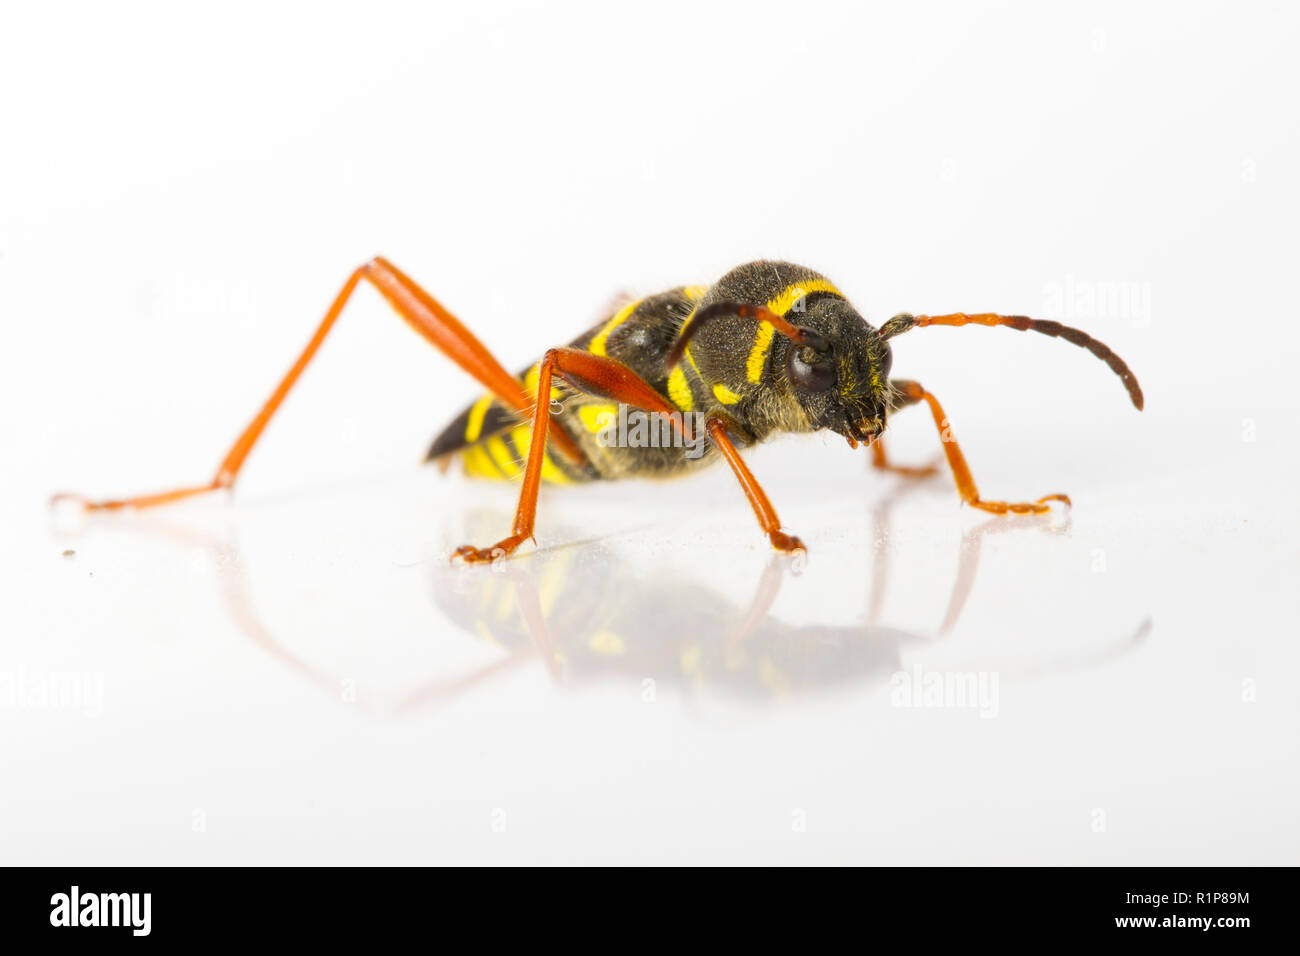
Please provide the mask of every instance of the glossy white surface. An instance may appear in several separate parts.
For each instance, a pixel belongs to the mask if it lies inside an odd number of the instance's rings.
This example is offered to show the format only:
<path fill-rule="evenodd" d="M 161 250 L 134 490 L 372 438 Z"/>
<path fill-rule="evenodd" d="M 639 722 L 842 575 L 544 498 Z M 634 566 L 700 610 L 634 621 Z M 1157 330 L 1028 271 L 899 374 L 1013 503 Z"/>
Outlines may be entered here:
<path fill-rule="evenodd" d="M 40 89 L 40 104 L 5 102 L 4 128 L 22 133 L 0 184 L 0 383 L 4 545 L 0 552 L 0 861 L 8 863 L 469 862 L 1300 863 L 1300 667 L 1294 377 L 1297 137 L 1286 92 L 1296 88 L 1296 14 L 1206 5 L 1137 14 L 1118 4 L 1055 21 L 1033 6 L 986 12 L 810 13 L 826 32 L 780 30 L 761 15 L 647 13 L 634 24 L 497 9 L 461 23 L 323 14 L 311 21 L 110 23 L 88 9 L 62 42 L 71 74 L 41 55 L 43 20 L 0 38 L 0 82 Z M 822 436 L 777 440 L 748 456 L 787 525 L 810 545 L 806 568 L 774 563 L 733 480 L 721 467 L 679 484 L 630 483 L 544 491 L 538 547 L 495 569 L 450 567 L 450 550 L 505 534 L 514 491 L 414 467 L 425 442 L 476 391 L 363 293 L 253 457 L 235 496 L 85 521 L 44 510 L 52 490 L 121 494 L 203 479 L 298 349 L 350 267 L 383 251 L 457 311 L 512 368 L 596 320 L 610 293 L 707 279 L 755 256 L 786 257 L 825 270 L 876 324 L 894 312 L 1001 309 L 1082 325 L 1130 360 L 1148 395 L 1140 416 L 1105 367 L 1067 344 L 996 329 L 924 330 L 896 340 L 894 368 L 939 394 L 984 493 L 1015 499 L 1068 491 L 1074 510 L 1044 519 L 996 519 L 959 507 L 947 474 L 914 485 L 867 472 L 864 453 Z M 892 423 L 892 454 L 910 463 L 939 451 L 926 413 L 909 409 Z M 928 677 L 950 682 L 946 706 L 918 706 L 905 692 Z M 956 706 L 963 674 L 985 695 Z"/>

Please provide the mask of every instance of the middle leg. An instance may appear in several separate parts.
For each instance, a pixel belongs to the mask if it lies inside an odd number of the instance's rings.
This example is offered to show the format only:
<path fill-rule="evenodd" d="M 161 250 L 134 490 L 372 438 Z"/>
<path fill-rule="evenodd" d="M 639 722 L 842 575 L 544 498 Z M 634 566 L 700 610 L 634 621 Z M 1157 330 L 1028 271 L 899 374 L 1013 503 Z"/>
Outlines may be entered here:
<path fill-rule="evenodd" d="M 550 392 L 553 375 L 558 375 L 583 392 L 609 398 L 646 411 L 665 415 L 679 431 L 685 431 L 679 411 L 631 369 L 618 361 L 565 346 L 549 350 L 539 365 L 537 395 L 543 397 L 537 401 L 533 412 L 532 433 L 520 496 L 511 535 L 488 548 L 477 548 L 470 545 L 460 546 L 453 555 L 471 563 L 486 562 L 512 553 L 525 540 L 533 539 L 539 487 L 550 425 L 550 403 L 544 399 Z"/>

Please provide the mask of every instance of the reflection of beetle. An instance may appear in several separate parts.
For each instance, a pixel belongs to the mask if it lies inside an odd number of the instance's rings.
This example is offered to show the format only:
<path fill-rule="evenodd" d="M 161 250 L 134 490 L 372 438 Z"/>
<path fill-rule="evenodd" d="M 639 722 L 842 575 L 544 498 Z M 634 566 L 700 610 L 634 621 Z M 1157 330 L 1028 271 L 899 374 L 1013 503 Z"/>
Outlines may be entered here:
<path fill-rule="evenodd" d="M 512 561 L 498 566 L 503 573 L 467 576 L 435 575 L 433 588 L 438 607 L 462 629 L 501 646 L 513 661 L 539 654 L 557 681 L 570 684 L 614 680 L 638 681 L 693 692 L 708 689 L 756 700 L 886 679 L 902 669 L 902 647 L 909 642 L 928 643 L 932 638 L 869 622 L 838 626 L 788 624 L 768 613 L 780 588 L 786 566 L 776 557 L 765 569 L 748 610 L 737 609 L 707 587 L 666 579 L 651 584 L 621 568 L 617 560 L 584 561 L 579 569 L 574 548 L 537 554 L 524 568 Z M 1031 676 L 1095 666 L 1134 647 L 1151 629 L 1148 619 L 1129 637 L 1080 652 L 1053 652 L 1038 661 L 1020 661 L 997 670 Z M 962 538 L 959 567 L 939 635 L 955 625 L 973 585 L 983 535 L 1006 525 L 990 520 Z M 407 699 L 402 709 L 448 696 L 479 680 L 475 676 L 449 685 L 443 682 Z M 884 584 L 883 569 L 878 565 L 874 591 Z"/>
<path fill-rule="evenodd" d="M 574 548 L 538 552 L 529 562 L 499 561 L 491 574 L 448 574 L 440 568 L 431 581 L 438 608 L 461 629 L 502 647 L 510 655 L 478 675 L 435 685 L 407 699 L 402 708 L 447 698 L 511 662 L 539 655 L 557 681 L 572 684 L 613 680 L 644 682 L 693 693 L 718 691 L 754 700 L 885 680 L 901 669 L 904 644 L 928 643 L 955 627 L 974 585 L 984 536 L 1017 531 L 995 518 L 966 531 L 958 546 L 958 565 L 941 622 L 932 636 L 877 625 L 881 598 L 889 589 L 889 548 L 881 549 L 864 592 L 865 617 L 844 625 L 791 625 L 770 614 L 788 565 L 776 556 L 764 570 L 748 609 L 738 608 L 714 590 L 676 575 L 671 566 L 657 569 L 658 578 L 648 580 L 610 555 L 592 556 Z M 1050 651 L 1036 661 L 1020 660 L 998 671 L 1032 676 L 1096 665 L 1131 648 L 1150 628 L 1146 620 L 1132 636 L 1075 654 Z M 873 512 L 873 540 L 889 538 L 893 504 L 918 487 L 908 480 L 878 502 Z M 470 513 L 457 533 L 471 532 L 495 519 L 492 513 Z M 1068 520 L 1062 526 L 1036 522 L 1018 530 L 1065 534 L 1070 528 Z"/>
<path fill-rule="evenodd" d="M 423 684 L 375 710 L 398 713 L 452 699 L 538 655 L 557 681 L 568 683 L 615 680 L 646 681 L 691 692 L 717 690 L 754 700 L 884 679 L 899 670 L 903 644 L 926 637 L 876 625 L 878 597 L 887 591 L 888 548 L 880 552 L 867 593 L 866 622 L 834 626 L 795 626 L 768 615 L 785 574 L 785 560 L 776 557 L 766 568 L 747 611 L 735 607 L 713 589 L 666 579 L 650 583 L 614 559 L 586 560 L 577 568 L 578 548 L 539 553 L 531 562 L 500 562 L 501 573 L 463 574 L 434 561 L 433 592 L 438 608 L 460 628 L 501 646 L 507 653 L 497 661 L 464 675 L 426 678 Z M 354 707 L 373 708 L 351 679 L 345 681 L 295 652 L 266 628 L 257 614 L 244 574 L 223 574 L 226 610 L 243 633 L 279 662 Z M 993 519 L 968 531 L 959 545 L 959 565 L 938 635 L 954 627 L 973 585 L 984 535 L 1011 531 L 1006 523 Z M 1128 650 L 1150 630 L 1147 620 L 1132 637 L 1087 649 L 997 668 L 1027 676 L 1092 667 Z M 138 519 L 117 529 L 156 533 L 180 546 L 204 548 L 218 567 L 244 566 L 234 541 L 158 520 Z M 886 538 L 892 495 L 877 504 L 874 538 Z M 1039 530 L 1065 531 L 1061 529 L 1039 524 Z"/>
<path fill-rule="evenodd" d="M 884 677 L 900 668 L 900 645 L 908 639 L 924 639 L 896 629 L 864 626 L 793 626 L 767 614 L 780 589 L 785 567 L 777 558 L 765 569 L 749 611 L 725 603 L 716 592 L 696 584 L 664 580 L 650 584 L 623 571 L 617 562 L 584 563 L 580 574 L 570 574 L 577 557 L 572 549 L 537 554 L 527 567 L 506 566 L 505 573 L 478 575 L 460 581 L 440 573 L 433 581 L 438 607 L 462 629 L 494 642 L 515 654 L 537 649 L 565 683 L 617 678 L 655 681 L 658 686 L 721 689 L 745 696 L 762 696 L 860 682 L 875 674 Z"/>

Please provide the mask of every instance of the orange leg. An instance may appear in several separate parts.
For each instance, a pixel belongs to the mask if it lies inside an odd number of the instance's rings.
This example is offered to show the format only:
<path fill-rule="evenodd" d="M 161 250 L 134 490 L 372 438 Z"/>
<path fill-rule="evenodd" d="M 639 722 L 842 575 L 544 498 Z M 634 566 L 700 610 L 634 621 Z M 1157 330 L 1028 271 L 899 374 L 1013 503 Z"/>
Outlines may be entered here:
<path fill-rule="evenodd" d="M 717 417 L 709 417 L 707 427 L 711 439 L 727 460 L 754 510 L 763 532 L 767 534 L 772 545 L 776 550 L 788 553 L 806 549 L 799 538 L 782 531 L 779 517 L 766 495 L 744 462 L 727 433 L 725 423 Z"/>
<path fill-rule="evenodd" d="M 928 477 L 936 473 L 938 466 L 933 464 L 921 467 L 896 465 L 890 462 L 885 450 L 883 437 L 878 437 L 871 445 L 871 464 L 873 468 L 911 478 L 921 478 Z"/>
<path fill-rule="evenodd" d="M 152 507 L 218 489 L 230 488 L 259 437 L 322 343 L 362 278 L 373 284 L 406 323 L 509 406 L 526 415 L 535 403 L 517 379 L 510 375 L 455 316 L 388 261 L 379 256 L 356 269 L 345 282 L 310 341 L 277 387 L 225 456 L 212 480 L 206 484 L 122 499 L 91 501 L 77 495 L 57 495 L 54 500 L 69 499 L 79 502 L 89 511 Z M 581 461 L 585 458 L 566 433 L 556 433 L 553 440 L 568 456 Z"/>
<path fill-rule="evenodd" d="M 1065 494 L 1054 494 L 1045 496 L 1032 503 L 1011 503 L 1000 501 L 988 501 L 981 499 L 972 475 L 964 457 L 951 432 L 947 418 L 937 399 L 918 383 L 911 381 L 893 380 L 891 384 L 912 402 L 924 400 L 929 406 L 934 420 L 939 430 L 944 452 L 953 474 L 957 489 L 963 501 L 975 508 L 996 514 L 1040 514 L 1050 510 L 1046 502 L 1061 501 L 1069 506 L 1070 500 Z"/>
<path fill-rule="evenodd" d="M 548 350 L 539 366 L 537 395 L 549 395 L 553 375 L 558 375 L 583 392 L 609 398 L 646 411 L 668 415 L 680 432 L 684 428 L 678 410 L 628 367 L 615 360 L 567 347 Z M 550 404 L 539 400 L 533 410 L 532 435 L 522 486 L 511 535 L 489 548 L 477 548 L 466 544 L 452 554 L 469 562 L 484 562 L 513 553 L 523 541 L 533 539 L 537 504 L 545 446 L 548 435 L 559 434 L 550 430 Z"/>

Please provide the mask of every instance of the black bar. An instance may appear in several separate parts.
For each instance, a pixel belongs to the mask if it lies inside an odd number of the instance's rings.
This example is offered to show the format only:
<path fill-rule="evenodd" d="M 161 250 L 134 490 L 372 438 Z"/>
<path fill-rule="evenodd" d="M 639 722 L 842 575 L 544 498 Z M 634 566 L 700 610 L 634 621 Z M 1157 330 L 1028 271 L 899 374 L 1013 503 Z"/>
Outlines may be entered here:
<path fill-rule="evenodd" d="M 665 947 L 693 941 L 691 926 L 702 923 L 707 936 L 733 943 L 751 936 L 761 941 L 781 928 L 820 936 L 844 933 L 864 944 L 895 937 L 921 945 L 946 940 L 961 942 L 1119 940 L 1176 945 L 1207 939 L 1228 945 L 1294 937 L 1293 870 L 1264 868 L 1091 868 L 738 870 L 725 873 L 707 869 L 616 873 L 509 871 L 452 872 L 418 869 L 235 868 L 9 868 L 0 906 L 6 944 L 164 940 L 209 943 L 291 938 L 297 943 L 360 944 L 415 935 L 430 942 L 491 930 L 483 944 L 495 948 L 512 935 L 533 946 L 599 931 L 608 948 L 623 939 Z M 77 921 L 117 917 L 118 926 L 67 926 L 74 885 L 81 908 Z M 148 894 L 148 933 L 144 933 L 144 894 Z"/>

